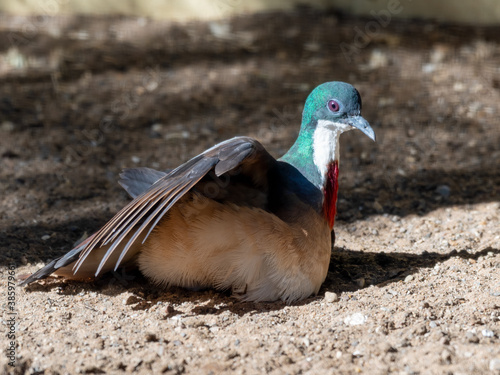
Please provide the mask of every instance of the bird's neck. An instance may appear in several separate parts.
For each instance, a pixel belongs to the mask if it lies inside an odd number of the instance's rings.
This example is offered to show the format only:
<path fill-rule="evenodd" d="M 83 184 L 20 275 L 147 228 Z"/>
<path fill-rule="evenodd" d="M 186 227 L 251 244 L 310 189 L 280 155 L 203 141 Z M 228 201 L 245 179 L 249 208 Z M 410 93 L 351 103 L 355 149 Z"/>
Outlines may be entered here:
<path fill-rule="evenodd" d="M 330 228 L 333 228 L 336 211 L 336 207 L 338 186 L 339 164 L 339 138 L 342 131 L 336 132 L 319 120 L 316 126 L 303 127 L 295 143 L 285 155 L 280 159 L 295 167 L 304 177 L 322 192 L 322 199 L 321 206 L 323 214 Z"/>

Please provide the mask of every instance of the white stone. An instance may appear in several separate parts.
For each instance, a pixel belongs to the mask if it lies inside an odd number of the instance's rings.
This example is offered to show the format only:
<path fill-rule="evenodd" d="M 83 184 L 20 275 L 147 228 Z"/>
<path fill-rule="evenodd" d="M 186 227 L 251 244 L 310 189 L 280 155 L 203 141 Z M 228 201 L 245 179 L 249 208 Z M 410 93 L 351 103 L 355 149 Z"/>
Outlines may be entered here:
<path fill-rule="evenodd" d="M 500 358 L 496 358 L 489 361 L 489 367 L 490 371 L 500 371 Z"/>
<path fill-rule="evenodd" d="M 351 315 L 346 317 L 344 320 L 344 324 L 353 326 L 356 325 L 361 325 L 365 323 L 366 323 L 367 319 L 368 319 L 366 315 L 364 315 L 361 313 L 355 313 Z"/>

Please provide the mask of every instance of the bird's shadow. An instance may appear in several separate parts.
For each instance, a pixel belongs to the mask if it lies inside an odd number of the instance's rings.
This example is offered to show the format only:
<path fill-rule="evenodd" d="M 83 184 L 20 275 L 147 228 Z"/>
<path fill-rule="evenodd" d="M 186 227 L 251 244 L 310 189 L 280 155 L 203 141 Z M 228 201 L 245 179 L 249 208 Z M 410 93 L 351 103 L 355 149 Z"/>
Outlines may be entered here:
<path fill-rule="evenodd" d="M 134 310 L 147 310 L 159 303 L 166 305 L 165 318 L 186 313 L 175 308 L 186 303 L 195 304 L 188 315 L 218 315 L 228 311 L 240 316 L 280 310 L 288 305 L 283 302 L 245 302 L 232 297 L 229 292 L 217 292 L 213 290 L 196 291 L 180 288 L 170 288 L 166 290 L 149 282 L 137 271 L 128 271 L 120 270 L 89 282 L 85 282 L 51 278 L 25 287 L 28 292 L 57 290 L 60 295 L 73 295 L 89 292 L 97 292 L 112 296 L 128 293 L 126 302 Z M 388 253 L 356 251 L 337 247 L 332 254 L 328 275 L 318 294 L 307 299 L 293 304 L 295 306 L 305 305 L 324 298 L 325 292 L 330 291 L 338 293 L 355 291 L 372 285 L 385 286 L 399 281 L 423 268 L 430 268 L 451 258 L 457 258 L 475 260 L 490 253 L 500 254 L 500 249 L 489 247 L 471 254 L 465 250 L 453 250 L 447 253 L 425 252 L 420 254 L 404 253 Z"/>

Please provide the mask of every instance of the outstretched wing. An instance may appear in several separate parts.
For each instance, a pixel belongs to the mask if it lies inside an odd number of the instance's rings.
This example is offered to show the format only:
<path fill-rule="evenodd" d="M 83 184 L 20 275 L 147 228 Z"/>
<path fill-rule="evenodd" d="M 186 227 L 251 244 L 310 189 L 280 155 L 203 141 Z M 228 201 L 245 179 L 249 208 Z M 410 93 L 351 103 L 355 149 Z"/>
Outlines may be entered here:
<path fill-rule="evenodd" d="M 60 258 L 53 261 L 23 281 L 21 285 L 25 285 L 48 276 L 59 268 L 67 266 L 74 262 L 73 273 L 77 272 L 88 257 L 99 250 L 103 251 L 103 256 L 99 255 L 99 262 L 95 273 L 95 277 L 100 274 L 104 266 L 109 259 L 115 260 L 118 255 L 114 268 L 116 270 L 124 259 L 130 259 L 139 248 L 138 244 L 144 243 L 155 226 L 174 204 L 187 192 L 194 188 L 211 170 L 218 176 L 236 174 L 235 180 L 246 180 L 256 188 L 267 191 L 268 170 L 277 162 L 264 148 L 261 144 L 252 138 L 244 137 L 236 137 L 218 144 L 166 174 L 162 172 L 155 173 L 150 171 L 135 172 L 127 175 L 140 180 L 140 174 L 144 172 L 146 183 L 152 183 L 152 179 L 158 179 L 149 188 L 137 196 L 98 231 L 84 242 Z M 132 195 L 139 194 L 147 185 L 134 183 L 132 187 L 127 185 L 126 189 Z M 122 181 L 127 180 L 131 179 L 122 177 Z"/>
<path fill-rule="evenodd" d="M 147 167 L 143 167 L 141 168 L 130 168 L 124 169 L 120 175 L 119 183 L 127 192 L 131 197 L 131 198 L 135 198 L 147 190 L 155 183 L 159 180 L 167 175 L 171 171 L 165 172 L 158 171 Z"/>

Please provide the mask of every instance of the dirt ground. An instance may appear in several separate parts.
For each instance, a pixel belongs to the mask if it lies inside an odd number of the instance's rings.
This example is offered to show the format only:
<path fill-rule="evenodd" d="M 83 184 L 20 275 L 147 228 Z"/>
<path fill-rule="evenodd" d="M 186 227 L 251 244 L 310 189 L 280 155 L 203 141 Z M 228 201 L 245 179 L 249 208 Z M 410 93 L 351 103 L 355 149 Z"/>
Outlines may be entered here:
<path fill-rule="evenodd" d="M 353 19 L 334 12 L 318 12 L 303 8 L 294 12 L 251 15 L 215 22 L 176 24 L 145 19 L 68 17 L 23 18 L 0 15 L 0 275 L 3 336 L 15 332 L 15 339 L 1 341 L 0 365 L 6 373 L 51 374 L 151 373 L 184 374 L 353 374 L 500 374 L 500 53 L 500 27 L 466 27 L 419 21 L 395 21 L 376 27 L 375 19 Z M 239 134 L 257 137 L 276 157 L 284 153 L 297 135 L 303 103 L 311 88 L 330 79 L 354 83 L 363 97 L 363 114 L 378 134 L 376 144 L 357 131 L 343 135 L 336 240 L 328 277 L 318 295 L 290 307 L 282 303 L 241 303 L 224 293 L 163 290 L 148 283 L 141 275 L 119 272 L 90 283 L 49 280 L 15 290 L 15 304 L 8 305 L 9 268 L 19 275 L 33 272 L 49 260 L 65 253 L 80 238 L 95 231 L 129 200 L 116 181 L 122 167 L 145 166 L 162 169 L 174 167 L 217 142 Z M 14 341 L 15 367 L 9 366 L 10 341 Z"/>

